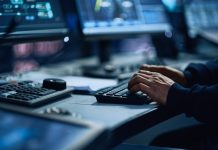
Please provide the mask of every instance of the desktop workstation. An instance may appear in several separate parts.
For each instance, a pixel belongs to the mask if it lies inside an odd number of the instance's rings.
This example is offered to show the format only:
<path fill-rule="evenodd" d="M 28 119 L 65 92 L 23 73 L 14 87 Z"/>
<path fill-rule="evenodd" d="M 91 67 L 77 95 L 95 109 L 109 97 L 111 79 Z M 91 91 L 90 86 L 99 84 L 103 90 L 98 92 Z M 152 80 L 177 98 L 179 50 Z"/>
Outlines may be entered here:
<path fill-rule="evenodd" d="M 121 143 L 127 139 L 155 125 L 176 115 L 175 113 L 169 112 L 155 103 L 153 103 L 140 95 L 143 103 L 137 103 L 137 98 L 133 97 L 130 101 L 129 105 L 123 101 L 127 100 L 125 96 L 121 95 L 120 99 L 108 99 L 108 97 L 103 97 L 99 99 L 92 95 L 86 94 L 75 94 L 71 87 L 66 87 L 66 83 L 62 80 L 52 78 L 42 81 L 46 76 L 41 78 L 41 84 L 30 82 L 23 82 L 23 80 L 31 80 L 35 81 L 36 77 L 24 75 L 17 77 L 18 83 L 6 83 L 1 86 L 2 92 L 1 98 L 4 109 L 22 113 L 33 117 L 47 119 L 54 122 L 71 124 L 70 128 L 77 125 L 91 127 L 88 130 L 94 135 L 87 140 L 82 137 L 68 137 L 76 142 L 72 144 L 72 149 L 77 148 L 81 149 L 86 148 L 91 148 L 88 146 L 93 146 L 91 141 L 97 146 L 92 149 L 113 147 Z M 3 25 L 2 38 L 1 43 L 14 43 L 31 40 L 35 41 L 53 38 L 62 38 L 66 33 L 66 29 L 61 18 L 61 8 L 59 8 L 59 1 L 51 2 L 25 1 L 25 5 L 23 1 L 12 2 L 8 1 L 7 4 L 11 4 L 9 8 L 5 6 L 2 13 L 3 17 L 9 20 Z M 105 12 L 100 11 L 110 12 L 115 9 L 110 7 L 115 7 L 112 1 L 106 1 L 101 5 L 94 1 L 76 1 L 77 10 L 81 21 L 81 31 L 86 38 L 98 41 L 104 36 L 103 43 L 107 45 L 110 38 L 121 38 L 117 35 L 123 36 L 137 34 L 135 29 L 141 27 L 141 33 L 157 34 L 158 31 L 161 35 L 170 32 L 170 26 L 163 16 L 163 9 L 160 3 L 156 4 L 143 2 L 143 8 L 142 12 L 137 12 L 130 20 L 128 15 L 123 18 L 118 18 L 114 21 L 113 16 L 108 16 L 107 21 L 103 20 L 97 21 L 90 20 L 86 22 L 85 18 L 87 14 L 83 14 L 82 7 L 96 6 L 88 9 L 96 11 L 97 18 L 103 19 L 98 15 Z M 144 20 L 135 20 L 136 14 L 147 17 L 149 11 L 154 17 L 160 17 L 160 22 L 149 22 L 149 28 Z M 11 13 L 11 5 L 15 11 L 22 6 L 30 6 L 30 8 L 24 8 L 28 13 L 32 6 L 35 15 L 33 15 L 31 10 L 28 16 L 23 17 L 21 12 L 14 17 L 14 13 Z M 126 14 L 132 11 L 136 11 L 133 4 L 137 4 L 137 8 L 142 5 L 135 1 L 128 1 L 124 6 L 132 9 L 126 11 L 120 5 L 121 1 L 116 1 L 116 7 L 121 7 Z M 73 66 L 80 66 L 80 61 L 76 62 L 64 64 L 62 69 L 66 66 L 71 66 L 73 72 Z M 59 73 L 58 65 L 53 65 L 55 72 Z M 106 70 L 113 78 L 115 72 Z M 126 58 L 118 55 L 117 62 L 121 60 Z M 90 125 L 86 122 L 92 122 L 98 125 Z M 9 32 L 5 32 L 8 24 L 13 24 L 7 28 Z M 89 64 L 89 60 L 84 59 L 85 64 Z M 132 60 L 138 59 L 139 57 L 132 56 Z M 89 12 L 92 20 L 93 18 L 93 12 Z M 4 133 L 6 134 L 0 138 L 6 138 L 8 133 Z M 9 75 L 6 77 L 2 76 L 2 79 L 8 79 Z M 92 134 L 84 132 L 84 136 Z M 77 139 L 81 140 L 81 143 L 76 143 Z M 162 25 L 156 28 L 154 24 Z M 116 93 L 108 93 L 111 89 L 105 94 L 118 94 Z M 126 25 L 129 31 L 124 30 Z M 151 6 L 155 8 L 153 12 Z M 79 128 L 74 130 L 79 132 Z M 64 149 L 67 147 L 62 147 L 59 149 Z M 136 25 L 133 29 L 129 28 Z M 119 104 L 113 104 L 120 101 Z M 105 58 L 102 62 L 105 63 Z M 106 10 L 112 8 L 112 10 Z M 38 23 L 42 23 L 40 26 Z M 105 48 L 101 46 L 99 48 Z M 3 116 L 7 116 L 5 113 Z M 98 139 L 100 136 L 101 140 Z M 122 88 L 119 92 L 123 90 Z"/>

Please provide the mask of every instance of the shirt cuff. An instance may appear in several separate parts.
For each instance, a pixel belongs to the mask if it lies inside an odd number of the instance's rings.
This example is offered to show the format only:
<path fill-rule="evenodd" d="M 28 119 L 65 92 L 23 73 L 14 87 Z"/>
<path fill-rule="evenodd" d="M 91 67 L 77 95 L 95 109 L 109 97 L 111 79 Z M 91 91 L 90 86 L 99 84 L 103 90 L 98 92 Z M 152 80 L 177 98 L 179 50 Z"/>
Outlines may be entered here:
<path fill-rule="evenodd" d="M 179 113 L 188 112 L 186 111 L 190 108 L 188 108 L 187 96 L 189 91 L 189 89 L 185 88 L 179 84 L 178 83 L 174 83 L 171 87 L 168 93 L 166 107 L 171 110 L 174 111 L 178 112 Z"/>
<path fill-rule="evenodd" d="M 185 71 L 183 72 L 185 77 L 187 81 L 187 82 L 188 86 L 187 84 L 188 87 L 192 86 L 193 77 L 192 73 L 188 71 Z"/>

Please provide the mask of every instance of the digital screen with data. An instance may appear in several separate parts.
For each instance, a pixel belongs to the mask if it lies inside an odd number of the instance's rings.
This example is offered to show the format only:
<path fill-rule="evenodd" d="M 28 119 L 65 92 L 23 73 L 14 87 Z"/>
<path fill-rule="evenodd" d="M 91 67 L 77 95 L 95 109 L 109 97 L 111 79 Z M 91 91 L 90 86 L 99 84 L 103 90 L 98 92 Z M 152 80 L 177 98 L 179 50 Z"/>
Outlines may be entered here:
<path fill-rule="evenodd" d="M 191 28 L 217 28 L 218 26 L 218 18 L 217 20 L 218 12 L 218 1 L 216 0 L 206 0 L 208 1 L 202 0 L 186 0 L 185 11 L 186 16 L 188 25 Z"/>
<path fill-rule="evenodd" d="M 0 149 L 5 150 L 61 150 L 72 149 L 73 146 L 79 142 L 81 142 L 90 130 L 90 128 L 84 126 L 71 123 L 71 124 L 61 122 L 53 120 L 45 119 L 39 117 L 35 117 L 31 116 L 8 111 L 0 110 L 0 116 L 1 120 L 0 125 Z"/>
<path fill-rule="evenodd" d="M 82 30 L 85 35 L 103 35 L 108 34 L 133 33 L 156 32 L 162 32 L 170 29 L 166 16 L 164 8 L 162 4 L 161 5 L 161 0 L 76 0 L 81 23 Z"/>
<path fill-rule="evenodd" d="M 30 34 L 34 37 L 34 34 L 46 34 L 59 33 L 66 32 L 64 20 L 62 15 L 62 11 L 60 6 L 60 2 L 57 0 L 0 0 L 0 35 L 4 33 L 7 28 L 12 20 L 13 19 L 15 18 L 20 21 L 17 24 L 13 33 L 13 35 L 21 35 Z"/>

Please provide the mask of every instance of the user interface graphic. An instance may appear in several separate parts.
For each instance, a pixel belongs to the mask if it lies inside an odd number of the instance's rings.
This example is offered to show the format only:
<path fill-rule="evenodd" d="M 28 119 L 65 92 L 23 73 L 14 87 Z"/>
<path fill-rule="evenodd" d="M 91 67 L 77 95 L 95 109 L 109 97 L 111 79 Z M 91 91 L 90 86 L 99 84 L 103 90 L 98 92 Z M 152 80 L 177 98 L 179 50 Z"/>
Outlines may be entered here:
<path fill-rule="evenodd" d="M 123 26 L 127 26 L 145 24 L 149 24 L 164 23 L 166 22 L 166 18 L 163 12 L 164 10 L 163 6 L 156 0 L 151 1 L 141 0 L 77 0 L 79 7 L 80 16 L 82 20 L 83 26 L 84 28 L 103 27 Z"/>
<path fill-rule="evenodd" d="M 62 13 L 59 1 L 57 0 L 0 0 L 0 31 L 2 31 L 3 32 L 5 28 L 9 25 L 11 20 L 14 18 L 18 18 L 19 21 L 20 19 L 19 25 L 19 29 L 26 30 L 30 30 L 50 28 L 56 28 L 62 26 L 63 26 L 63 22 Z"/>
<path fill-rule="evenodd" d="M 50 150 L 54 150 L 69 149 L 73 145 L 79 141 L 89 132 L 89 128 L 73 124 L 67 124 L 56 121 L 48 120 L 29 116 L 25 115 L 8 112 L 0 110 L 0 116 L 1 120 L 0 125 L 0 145 L 1 149 L 14 150 L 38 150 L 43 149 Z"/>

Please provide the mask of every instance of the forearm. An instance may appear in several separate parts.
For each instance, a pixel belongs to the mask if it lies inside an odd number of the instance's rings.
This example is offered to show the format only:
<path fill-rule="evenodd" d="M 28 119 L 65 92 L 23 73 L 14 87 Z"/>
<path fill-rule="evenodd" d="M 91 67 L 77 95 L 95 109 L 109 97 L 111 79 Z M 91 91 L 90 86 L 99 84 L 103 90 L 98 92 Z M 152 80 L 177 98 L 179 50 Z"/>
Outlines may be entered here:
<path fill-rule="evenodd" d="M 213 60 L 215 61 L 210 61 L 205 64 L 190 64 L 186 69 L 184 72 L 185 77 L 187 80 L 189 88 L 190 87 L 195 84 L 208 85 L 212 85 L 218 83 L 218 77 L 217 79 L 218 73 L 218 60 Z"/>
<path fill-rule="evenodd" d="M 218 123 L 218 116 L 217 118 L 218 112 L 218 85 L 210 86 L 205 86 L 195 85 L 190 88 L 185 88 L 180 85 L 175 83 L 171 88 L 168 94 L 166 106 L 170 109 L 176 111 L 182 112 L 188 114 L 186 115 L 192 116 L 199 120 L 203 122 L 212 123 Z"/>

